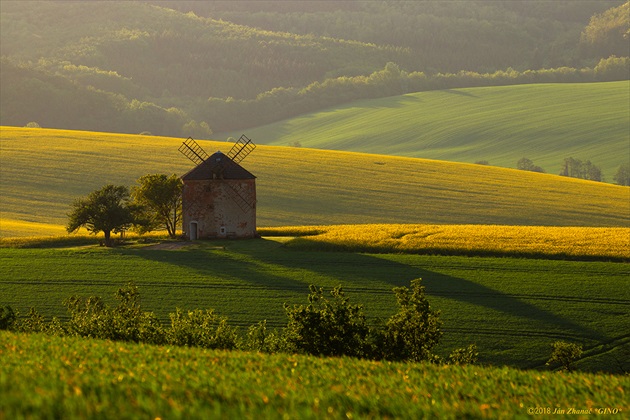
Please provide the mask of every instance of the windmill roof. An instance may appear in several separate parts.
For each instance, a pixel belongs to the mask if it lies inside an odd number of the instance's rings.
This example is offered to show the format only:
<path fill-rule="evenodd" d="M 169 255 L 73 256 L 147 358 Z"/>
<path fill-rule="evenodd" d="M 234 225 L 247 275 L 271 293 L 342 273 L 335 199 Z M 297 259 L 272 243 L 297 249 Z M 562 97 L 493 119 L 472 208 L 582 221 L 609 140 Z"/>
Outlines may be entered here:
<path fill-rule="evenodd" d="M 224 179 L 252 179 L 256 178 L 255 176 L 221 152 L 218 151 L 183 176 L 182 177 L 183 181 L 190 180 L 200 180 L 213 179 L 218 177 Z"/>

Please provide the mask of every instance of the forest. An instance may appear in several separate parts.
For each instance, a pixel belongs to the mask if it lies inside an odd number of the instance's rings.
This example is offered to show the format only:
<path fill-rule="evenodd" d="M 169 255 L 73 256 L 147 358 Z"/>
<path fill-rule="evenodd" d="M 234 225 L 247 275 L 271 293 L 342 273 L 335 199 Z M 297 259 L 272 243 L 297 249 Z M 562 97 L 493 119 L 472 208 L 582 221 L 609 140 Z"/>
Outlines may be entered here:
<path fill-rule="evenodd" d="M 426 90 L 513 84 L 628 80 L 629 3 L 620 1 L 467 1 L 461 2 L 357 1 L 215 1 L 211 2 L 181 1 L 89 2 L 85 1 L 30 2 L 2 1 L 0 13 L 1 63 L 0 125 L 33 126 L 204 138 L 219 133 L 249 128 L 360 99 L 376 98 Z"/>

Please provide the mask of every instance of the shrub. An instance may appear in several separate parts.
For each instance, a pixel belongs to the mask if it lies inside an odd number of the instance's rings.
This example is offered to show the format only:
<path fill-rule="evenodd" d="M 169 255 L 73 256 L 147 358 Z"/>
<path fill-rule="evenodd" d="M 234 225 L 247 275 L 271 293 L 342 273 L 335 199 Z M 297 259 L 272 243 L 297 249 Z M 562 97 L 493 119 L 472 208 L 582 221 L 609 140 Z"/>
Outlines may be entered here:
<path fill-rule="evenodd" d="M 18 322 L 17 326 L 17 330 L 21 332 L 29 332 L 31 333 L 46 332 L 47 328 L 46 323 L 44 317 L 35 310 L 35 308 L 31 307 L 28 312 L 25 319 Z"/>
<path fill-rule="evenodd" d="M 219 316 L 212 310 L 206 310 L 205 312 L 201 310 L 185 311 L 177 308 L 175 313 L 170 313 L 171 327 L 167 332 L 167 343 L 182 346 L 196 346 L 214 349 L 233 349 L 237 347 L 238 337 L 236 327 L 230 327 L 227 323 L 227 319 Z"/>
<path fill-rule="evenodd" d="M 65 302 L 70 318 L 65 329 L 68 334 L 86 337 L 123 341 L 144 342 L 155 344 L 162 344 L 166 342 L 165 334 L 160 322 L 152 312 L 142 312 L 140 305 L 138 287 L 131 283 L 115 291 L 115 297 L 119 302 L 117 306 L 112 308 L 104 304 L 100 297 L 93 296 L 85 299 L 75 296 L 71 297 Z"/>
<path fill-rule="evenodd" d="M 309 304 L 290 307 L 285 305 L 288 322 L 284 335 L 289 350 L 316 355 L 327 356 L 345 356 L 364 357 L 369 332 L 362 305 L 352 305 L 339 285 L 330 292 L 332 300 L 325 297 L 322 289 L 311 285 L 308 297 Z"/>
<path fill-rule="evenodd" d="M 124 287 L 116 290 L 115 297 L 120 303 L 111 311 L 112 331 L 112 339 L 122 341 L 145 342 L 156 344 L 163 344 L 165 341 L 165 335 L 160 322 L 154 314 L 150 312 L 142 312 L 140 304 L 140 297 L 138 287 L 131 283 Z"/>
<path fill-rule="evenodd" d="M 456 349 L 448 356 L 447 361 L 448 364 L 462 365 L 469 364 L 473 364 L 477 362 L 478 354 L 477 347 L 474 343 L 464 348 L 460 348 Z"/>
<path fill-rule="evenodd" d="M 557 341 L 552 344 L 552 353 L 550 358 L 546 363 L 547 366 L 558 366 L 563 370 L 568 371 L 573 370 L 573 363 L 581 357 L 582 353 L 582 346 L 573 343 L 569 343 L 561 341 Z"/>
<path fill-rule="evenodd" d="M 9 306 L 0 307 L 0 330 L 10 330 L 14 329 L 16 323 L 17 315 L 15 311 Z"/>
<path fill-rule="evenodd" d="M 274 330 L 270 331 L 267 327 L 266 320 L 264 320 L 255 325 L 250 326 L 244 340 L 239 347 L 243 350 L 270 353 L 282 352 L 286 346 L 283 339 L 282 334 Z"/>
<path fill-rule="evenodd" d="M 68 334 L 91 338 L 108 339 L 112 339 L 112 319 L 111 310 L 105 305 L 100 297 L 92 296 L 85 299 L 78 296 L 72 296 L 64 302 L 69 313 L 70 317 L 66 327 Z"/>
<path fill-rule="evenodd" d="M 438 344 L 442 334 L 441 327 L 442 323 L 439 317 L 439 312 L 432 310 L 425 294 L 425 290 L 421 283 L 421 279 L 416 279 L 411 281 L 411 289 L 404 287 L 393 288 L 400 310 L 387 321 L 383 335 L 377 342 L 381 340 L 379 357 L 385 359 L 402 361 L 406 360 L 417 361 L 437 361 L 437 357 L 432 354 L 432 349 Z"/>

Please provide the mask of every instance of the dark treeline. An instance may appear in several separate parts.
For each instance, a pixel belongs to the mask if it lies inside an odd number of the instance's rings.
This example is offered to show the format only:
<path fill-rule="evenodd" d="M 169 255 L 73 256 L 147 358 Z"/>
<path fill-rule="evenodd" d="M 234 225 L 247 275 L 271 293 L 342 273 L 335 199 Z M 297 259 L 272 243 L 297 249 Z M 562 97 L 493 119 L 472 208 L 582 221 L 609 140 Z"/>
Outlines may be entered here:
<path fill-rule="evenodd" d="M 341 2 L 313 1 L 290 2 L 284 1 L 207 1 L 148 1 L 184 12 L 192 11 L 201 16 L 216 18 L 252 27 L 297 34 L 309 34 L 407 48 L 412 52 L 409 62 L 398 62 L 403 66 L 427 72 L 456 72 L 460 70 L 490 72 L 503 68 L 512 67 L 520 70 L 564 66 L 582 66 L 592 64 L 583 61 L 598 55 L 627 55 L 627 45 L 621 37 L 609 36 L 611 51 L 589 50 L 580 38 L 585 26 L 593 16 L 621 5 L 622 1 L 542 1 L 534 0 L 512 1 L 481 0 L 453 1 L 373 1 L 351 0 Z M 611 16 L 594 22 L 600 28 L 608 26 Z M 590 31 L 603 37 L 605 31 Z"/>
<path fill-rule="evenodd" d="M 628 79 L 626 5 L 619 1 L 549 2 L 528 1 L 524 2 L 405 2 L 323 1 L 289 2 L 265 1 L 243 2 L 29 2 L 5 1 L 0 13 L 2 82 L 0 124 L 21 126 L 33 121 L 45 127 L 136 133 L 147 131 L 154 134 L 205 138 L 216 132 L 238 130 L 359 99 L 375 98 L 423 90 L 518 83 L 575 82 Z"/>

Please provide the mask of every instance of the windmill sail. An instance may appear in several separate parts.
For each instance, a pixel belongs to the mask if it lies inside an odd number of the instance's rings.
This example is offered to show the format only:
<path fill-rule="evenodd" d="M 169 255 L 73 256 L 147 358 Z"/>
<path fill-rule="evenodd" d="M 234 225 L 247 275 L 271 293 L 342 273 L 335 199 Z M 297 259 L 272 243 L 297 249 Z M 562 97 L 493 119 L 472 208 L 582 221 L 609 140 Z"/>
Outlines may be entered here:
<path fill-rule="evenodd" d="M 230 159 L 236 163 L 240 162 L 255 149 L 256 145 L 248 138 L 243 134 L 227 154 Z"/>
<path fill-rule="evenodd" d="M 189 159 L 194 163 L 198 165 L 200 164 L 209 158 L 209 156 L 193 138 L 189 137 L 184 141 L 178 150 L 185 156 Z"/>

